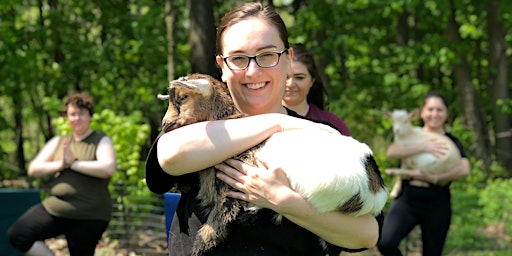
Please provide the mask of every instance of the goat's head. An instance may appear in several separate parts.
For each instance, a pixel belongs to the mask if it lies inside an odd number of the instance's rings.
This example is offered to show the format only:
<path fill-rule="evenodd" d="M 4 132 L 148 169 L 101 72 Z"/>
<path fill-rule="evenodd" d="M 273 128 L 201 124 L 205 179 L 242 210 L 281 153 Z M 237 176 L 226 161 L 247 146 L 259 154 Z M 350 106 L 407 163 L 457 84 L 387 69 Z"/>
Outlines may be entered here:
<path fill-rule="evenodd" d="M 385 115 L 392 119 L 393 127 L 393 133 L 397 136 L 402 135 L 408 131 L 412 125 L 411 121 L 418 116 L 418 110 L 416 109 L 409 113 L 407 110 L 401 109 L 397 109 L 392 112 L 385 111 Z"/>
<path fill-rule="evenodd" d="M 223 119 L 235 114 L 239 113 L 227 91 L 226 86 L 221 82 L 210 76 L 196 73 L 188 76 L 179 78 L 170 82 L 167 95 L 158 95 L 158 98 L 169 102 L 168 108 L 162 120 L 162 131 L 167 132 L 191 124 L 204 121 Z"/>

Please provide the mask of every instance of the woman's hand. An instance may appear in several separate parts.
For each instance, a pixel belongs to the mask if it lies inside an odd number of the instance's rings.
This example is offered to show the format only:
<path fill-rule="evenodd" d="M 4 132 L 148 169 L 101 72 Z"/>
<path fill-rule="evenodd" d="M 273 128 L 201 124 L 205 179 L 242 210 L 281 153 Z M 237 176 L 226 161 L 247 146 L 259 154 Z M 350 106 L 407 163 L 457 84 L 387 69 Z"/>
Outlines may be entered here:
<path fill-rule="evenodd" d="M 238 191 L 230 191 L 227 196 L 247 201 L 256 205 L 273 210 L 289 220 L 312 232 L 330 243 L 347 248 L 357 249 L 360 248 L 371 248 L 375 245 L 379 236 L 377 220 L 370 214 L 357 217 L 346 215 L 336 211 L 321 213 L 314 209 L 310 203 L 300 195 L 291 189 L 289 181 L 282 169 L 269 169 L 265 163 L 259 163 L 257 167 L 253 167 L 240 161 L 232 159 L 229 159 L 224 162 L 215 166 L 221 171 L 216 176 Z"/>
<path fill-rule="evenodd" d="M 235 159 L 229 159 L 224 162 L 214 166 L 221 171 L 217 175 L 218 178 L 237 190 L 230 191 L 226 196 L 250 202 L 264 208 L 268 208 L 273 210 L 279 212 L 278 208 L 280 208 L 285 199 L 284 195 L 291 193 L 295 193 L 290 187 L 289 181 L 282 169 L 268 169 L 265 163 L 259 162 L 258 167 L 254 167 Z"/>
<path fill-rule="evenodd" d="M 437 139 L 434 138 L 427 140 L 422 143 L 424 146 L 424 152 L 433 154 L 434 156 L 438 158 L 446 154 L 448 150 L 448 146 L 444 142 L 436 140 Z"/>
<path fill-rule="evenodd" d="M 64 169 L 70 165 L 75 159 L 75 155 L 74 154 L 69 146 L 69 139 L 67 138 L 63 138 L 62 145 L 62 168 Z"/>

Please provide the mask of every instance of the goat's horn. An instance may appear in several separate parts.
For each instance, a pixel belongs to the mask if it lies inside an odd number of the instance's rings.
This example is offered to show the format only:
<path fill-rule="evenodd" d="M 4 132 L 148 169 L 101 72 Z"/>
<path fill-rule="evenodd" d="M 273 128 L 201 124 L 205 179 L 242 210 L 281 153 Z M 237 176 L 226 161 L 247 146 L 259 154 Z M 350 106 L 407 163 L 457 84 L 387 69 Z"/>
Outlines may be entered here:
<path fill-rule="evenodd" d="M 169 99 L 169 95 L 158 94 L 157 97 L 158 99 L 163 100 L 168 100 Z"/>

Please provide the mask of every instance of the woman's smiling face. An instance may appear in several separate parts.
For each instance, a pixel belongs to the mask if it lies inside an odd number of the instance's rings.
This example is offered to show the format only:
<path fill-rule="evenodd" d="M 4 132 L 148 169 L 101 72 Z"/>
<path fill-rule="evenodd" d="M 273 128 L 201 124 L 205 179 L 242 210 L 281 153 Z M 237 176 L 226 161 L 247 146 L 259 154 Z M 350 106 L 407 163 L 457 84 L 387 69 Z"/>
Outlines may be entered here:
<path fill-rule="evenodd" d="M 81 135 L 86 133 L 89 129 L 92 118 L 88 110 L 84 108 L 80 108 L 73 104 L 69 104 L 67 108 L 67 112 L 66 115 L 73 131 L 76 135 Z"/>
<path fill-rule="evenodd" d="M 292 73 L 287 81 L 285 93 L 283 100 L 285 101 L 287 106 L 294 106 L 298 105 L 307 100 L 308 94 L 315 80 L 314 79 L 309 72 L 306 66 L 302 62 L 298 61 L 291 61 L 291 69 Z"/>
<path fill-rule="evenodd" d="M 283 96 L 286 82 L 287 74 L 291 73 L 290 63 L 292 52 L 285 52 L 280 56 L 278 64 L 274 67 L 264 68 L 258 66 L 253 58 L 251 59 L 248 67 L 243 70 L 230 70 L 222 58 L 234 55 L 239 55 L 254 56 L 262 53 L 271 52 L 282 52 L 284 49 L 284 44 L 280 38 L 277 29 L 268 23 L 258 18 L 253 17 L 241 21 L 231 26 L 225 30 L 222 36 L 222 56 L 217 56 L 217 63 L 221 68 L 223 73 L 222 78 L 227 84 L 232 97 L 237 107 L 243 112 L 250 115 L 275 112 L 280 112 L 282 108 L 281 100 Z"/>
<path fill-rule="evenodd" d="M 445 123 L 448 117 L 448 111 L 446 106 L 440 98 L 436 97 L 431 97 L 426 99 L 424 105 L 421 110 L 421 118 L 424 123 L 424 127 L 428 130 L 435 131 L 442 130 Z"/>

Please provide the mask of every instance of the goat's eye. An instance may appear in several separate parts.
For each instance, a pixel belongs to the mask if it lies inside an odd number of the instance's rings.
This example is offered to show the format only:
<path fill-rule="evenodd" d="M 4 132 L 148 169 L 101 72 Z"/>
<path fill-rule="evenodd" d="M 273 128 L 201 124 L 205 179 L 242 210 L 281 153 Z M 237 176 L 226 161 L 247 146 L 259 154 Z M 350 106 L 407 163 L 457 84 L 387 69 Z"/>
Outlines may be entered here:
<path fill-rule="evenodd" d="M 185 102 L 188 98 L 188 95 L 187 94 L 183 94 L 185 95 L 181 95 L 179 98 L 179 101 L 181 104 Z"/>

